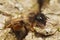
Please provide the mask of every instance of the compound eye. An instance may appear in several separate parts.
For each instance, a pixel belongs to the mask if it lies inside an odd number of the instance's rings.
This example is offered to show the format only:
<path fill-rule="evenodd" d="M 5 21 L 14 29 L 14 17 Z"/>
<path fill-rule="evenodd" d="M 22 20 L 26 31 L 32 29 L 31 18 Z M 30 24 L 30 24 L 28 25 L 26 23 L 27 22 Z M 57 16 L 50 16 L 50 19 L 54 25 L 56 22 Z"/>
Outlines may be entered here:
<path fill-rule="evenodd" d="M 46 23 L 47 17 L 42 13 L 40 13 L 35 16 L 35 20 L 45 25 Z"/>
<path fill-rule="evenodd" d="M 39 14 L 36 18 L 38 21 L 43 20 L 43 19 Z"/>

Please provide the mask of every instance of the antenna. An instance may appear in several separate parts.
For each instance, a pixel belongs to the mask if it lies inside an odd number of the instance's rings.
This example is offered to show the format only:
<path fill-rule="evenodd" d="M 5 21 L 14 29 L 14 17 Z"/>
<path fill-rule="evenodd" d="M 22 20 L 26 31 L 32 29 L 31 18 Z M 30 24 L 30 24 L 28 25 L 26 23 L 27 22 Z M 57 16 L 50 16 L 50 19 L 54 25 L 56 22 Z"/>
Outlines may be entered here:
<path fill-rule="evenodd" d="M 39 10 L 41 14 L 41 10 L 44 3 L 44 0 L 39 0 L 37 1 L 39 5 Z"/>

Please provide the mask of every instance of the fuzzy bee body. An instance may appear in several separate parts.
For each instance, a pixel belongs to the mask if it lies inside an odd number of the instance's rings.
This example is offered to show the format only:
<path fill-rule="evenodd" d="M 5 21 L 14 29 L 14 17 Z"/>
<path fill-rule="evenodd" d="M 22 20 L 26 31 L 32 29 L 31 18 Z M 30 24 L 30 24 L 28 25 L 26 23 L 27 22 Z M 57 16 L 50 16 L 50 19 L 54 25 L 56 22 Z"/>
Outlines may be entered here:
<path fill-rule="evenodd" d="M 43 27 L 46 25 L 46 21 L 47 19 L 45 15 L 41 13 L 37 13 L 37 14 L 32 13 L 28 15 L 31 15 L 27 17 L 28 18 L 24 20 L 23 18 L 19 19 L 14 19 L 11 21 L 10 22 L 9 26 L 8 24 L 7 27 L 12 29 L 14 33 L 15 33 L 18 40 L 22 40 L 28 33 L 30 31 L 35 32 L 35 30 L 36 29 L 32 28 L 36 26 Z M 26 20 L 26 21 L 25 22 L 25 20 Z M 22 34 L 24 35 L 21 35 Z"/>
<path fill-rule="evenodd" d="M 37 26 L 42 27 L 44 27 L 46 24 L 47 17 L 42 13 L 40 12 L 32 13 L 34 12 L 30 13 L 26 14 L 28 15 L 25 14 L 20 17 L 22 18 L 12 19 L 8 25 L 5 27 L 10 28 L 11 28 L 16 35 L 16 36 L 18 40 L 22 40 L 27 34 L 29 31 L 35 32 L 35 29 L 33 27 Z M 44 0 L 39 0 L 41 1 L 37 4 L 40 4 L 40 9 L 41 11 L 41 7 L 42 7 L 44 2 L 46 1 Z"/>

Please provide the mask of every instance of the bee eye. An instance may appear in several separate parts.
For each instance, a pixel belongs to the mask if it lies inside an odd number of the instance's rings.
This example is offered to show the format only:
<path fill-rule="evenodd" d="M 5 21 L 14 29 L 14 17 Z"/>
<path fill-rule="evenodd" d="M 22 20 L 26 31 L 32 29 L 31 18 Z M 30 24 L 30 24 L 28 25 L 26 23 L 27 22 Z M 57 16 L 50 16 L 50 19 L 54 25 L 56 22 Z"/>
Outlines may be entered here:
<path fill-rule="evenodd" d="M 35 20 L 45 25 L 46 23 L 47 18 L 46 17 L 43 13 L 39 13 L 35 16 Z"/>
<path fill-rule="evenodd" d="M 39 21 L 44 19 L 39 15 L 37 15 L 36 17 L 37 18 L 35 19 Z"/>

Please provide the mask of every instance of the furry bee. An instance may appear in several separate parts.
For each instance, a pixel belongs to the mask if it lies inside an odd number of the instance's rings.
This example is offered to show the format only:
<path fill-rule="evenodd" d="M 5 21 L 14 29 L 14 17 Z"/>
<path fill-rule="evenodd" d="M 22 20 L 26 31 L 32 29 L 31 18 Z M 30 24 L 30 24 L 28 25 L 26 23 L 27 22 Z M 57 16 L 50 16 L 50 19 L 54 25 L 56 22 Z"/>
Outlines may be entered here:
<path fill-rule="evenodd" d="M 36 13 L 32 13 L 28 15 L 31 15 L 27 18 L 29 19 L 26 19 L 26 22 L 23 18 L 21 19 L 14 19 L 11 21 L 10 22 L 6 27 L 9 28 L 13 29 L 12 30 L 15 34 L 18 40 L 22 40 L 24 37 L 25 39 L 25 37 L 28 33 L 30 31 L 35 32 L 35 29 L 33 27 L 37 26 L 40 27 L 44 27 L 46 25 L 46 21 L 47 19 L 45 15 L 41 13 L 34 14 Z"/>
<path fill-rule="evenodd" d="M 42 13 L 41 14 L 41 9 L 43 5 L 43 3 L 46 1 L 44 0 L 38 0 L 38 3 L 40 6 L 39 5 L 40 9 L 39 8 L 40 12 L 35 12 L 37 13 L 32 12 L 27 15 L 24 15 L 27 17 L 21 16 L 21 18 L 14 19 L 13 18 L 7 26 L 5 27 L 9 28 L 13 29 L 12 30 L 15 34 L 17 38 L 17 40 L 23 40 L 24 37 L 25 39 L 25 37 L 28 33 L 30 31 L 35 32 L 35 29 L 33 27 L 37 26 L 40 27 L 44 27 L 46 24 L 47 17 Z"/>

